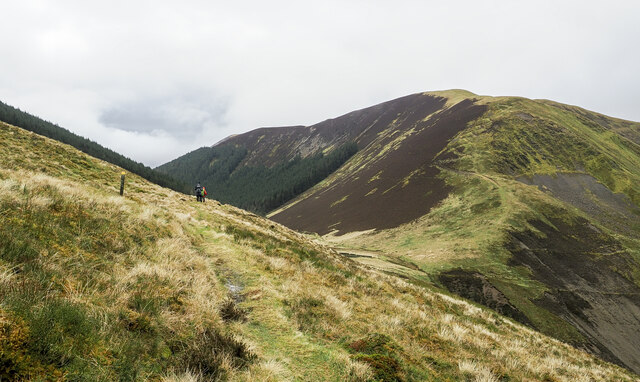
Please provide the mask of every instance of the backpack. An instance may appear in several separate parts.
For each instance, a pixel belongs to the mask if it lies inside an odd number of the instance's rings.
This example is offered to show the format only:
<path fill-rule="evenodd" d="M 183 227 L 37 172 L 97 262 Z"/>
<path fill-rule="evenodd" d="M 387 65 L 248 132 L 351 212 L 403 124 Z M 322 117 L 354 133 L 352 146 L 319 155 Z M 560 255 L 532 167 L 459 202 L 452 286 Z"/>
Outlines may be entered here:
<path fill-rule="evenodd" d="M 202 188 L 197 188 L 196 192 L 196 196 L 202 196 Z"/>
<path fill-rule="evenodd" d="M 206 188 L 203 186 L 202 189 L 202 196 L 206 196 L 207 194 Z"/>

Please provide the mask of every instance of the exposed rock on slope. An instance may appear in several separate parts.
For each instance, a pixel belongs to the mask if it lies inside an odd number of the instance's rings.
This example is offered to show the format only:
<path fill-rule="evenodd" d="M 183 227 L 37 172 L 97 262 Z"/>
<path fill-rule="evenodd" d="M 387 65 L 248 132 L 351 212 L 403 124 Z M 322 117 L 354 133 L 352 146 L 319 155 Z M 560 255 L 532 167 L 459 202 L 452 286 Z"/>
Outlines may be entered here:
<path fill-rule="evenodd" d="M 463 297 L 488 307 L 503 315 L 514 319 L 520 322 L 529 325 L 533 325 L 526 316 L 510 303 L 506 296 L 490 283 L 486 277 L 479 273 L 466 271 L 461 269 L 457 269 L 441 273 L 438 277 L 439 282 L 452 292 Z"/>
<path fill-rule="evenodd" d="M 536 174 L 530 177 L 520 177 L 519 180 L 527 184 L 535 185 L 544 192 L 548 192 L 555 197 L 579 209 L 593 219 L 605 226 L 612 227 L 615 231 L 636 237 L 640 234 L 640 208 L 634 204 L 624 193 L 614 193 L 592 176 L 581 173 L 561 173 L 552 175 L 540 175 Z"/>

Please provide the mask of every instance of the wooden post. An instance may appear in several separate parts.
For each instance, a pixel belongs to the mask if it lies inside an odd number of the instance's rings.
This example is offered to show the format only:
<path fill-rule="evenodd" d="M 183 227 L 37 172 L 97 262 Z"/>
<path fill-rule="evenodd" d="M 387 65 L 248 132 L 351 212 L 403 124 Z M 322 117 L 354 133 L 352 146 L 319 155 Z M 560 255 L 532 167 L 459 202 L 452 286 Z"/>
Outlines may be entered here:
<path fill-rule="evenodd" d="M 120 192 L 121 197 L 122 196 L 124 191 L 125 176 L 125 172 L 123 171 L 121 174 Z"/>

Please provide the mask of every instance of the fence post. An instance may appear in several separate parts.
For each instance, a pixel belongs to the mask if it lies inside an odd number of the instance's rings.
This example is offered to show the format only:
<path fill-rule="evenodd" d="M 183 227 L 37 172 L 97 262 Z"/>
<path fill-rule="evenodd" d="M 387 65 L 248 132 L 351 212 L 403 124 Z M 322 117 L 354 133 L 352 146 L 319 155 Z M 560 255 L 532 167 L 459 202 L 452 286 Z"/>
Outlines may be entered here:
<path fill-rule="evenodd" d="M 122 196 L 124 191 L 125 177 L 125 171 L 121 172 L 121 176 L 120 191 L 120 195 Z"/>

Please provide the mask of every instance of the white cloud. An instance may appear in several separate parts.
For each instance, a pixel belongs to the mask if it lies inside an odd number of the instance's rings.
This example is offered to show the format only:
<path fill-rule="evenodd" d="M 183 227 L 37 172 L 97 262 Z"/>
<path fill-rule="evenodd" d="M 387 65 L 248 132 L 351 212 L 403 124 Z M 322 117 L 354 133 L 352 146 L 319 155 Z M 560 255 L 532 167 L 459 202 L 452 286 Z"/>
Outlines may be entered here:
<path fill-rule="evenodd" d="M 0 65 L 0 99 L 56 123 L 147 164 L 158 165 L 199 146 L 210 145 L 228 135 L 263 126 L 310 124 L 367 106 L 418 91 L 461 88 L 488 95 L 517 95 L 558 100 L 623 118 L 640 120 L 637 104 L 640 93 L 640 51 L 634 48 L 640 40 L 639 3 L 632 1 L 548 1 L 391 1 L 237 1 L 134 1 L 88 2 L 76 0 L 3 2 L 0 11 L 5 17 L 0 25 L 0 45 L 4 48 Z"/>

